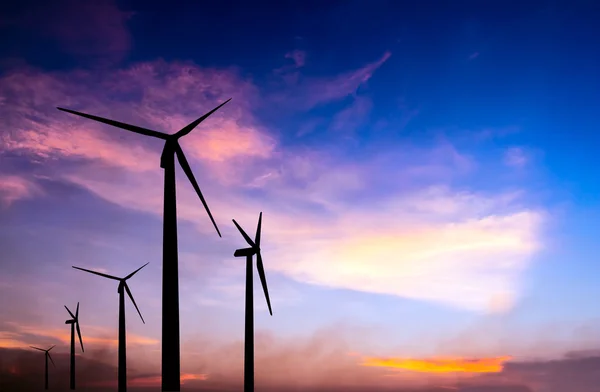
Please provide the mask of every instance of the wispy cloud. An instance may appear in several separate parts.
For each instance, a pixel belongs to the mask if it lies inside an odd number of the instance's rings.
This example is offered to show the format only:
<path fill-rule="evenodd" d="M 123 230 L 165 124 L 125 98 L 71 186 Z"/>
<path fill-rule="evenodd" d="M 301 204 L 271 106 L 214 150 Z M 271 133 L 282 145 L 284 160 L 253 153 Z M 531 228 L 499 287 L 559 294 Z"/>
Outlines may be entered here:
<path fill-rule="evenodd" d="M 276 91 L 271 98 L 276 102 L 284 107 L 291 108 L 296 111 L 306 111 L 327 103 L 335 102 L 355 94 L 360 86 L 367 82 L 373 75 L 391 56 L 391 52 L 385 52 L 381 58 L 358 69 L 346 72 L 333 76 L 328 77 L 294 76 L 292 84 L 286 85 L 286 92 Z"/>
<path fill-rule="evenodd" d="M 57 100 L 67 106 L 171 133 L 232 95 L 235 99 L 181 141 L 184 150 L 192 163 L 204 193 L 219 222 L 233 216 L 244 225 L 254 226 L 257 211 L 264 211 L 265 250 L 271 257 L 270 269 L 306 283 L 421 299 L 479 311 L 499 311 L 509 309 L 519 295 L 518 277 L 542 245 L 540 229 L 545 217 L 542 209 L 526 205 L 519 195 L 498 190 L 494 193 L 449 187 L 448 178 L 464 176 L 475 169 L 483 170 L 448 141 L 417 148 L 404 145 L 400 152 L 380 152 L 355 162 L 331 144 L 311 149 L 282 145 L 277 134 L 263 126 L 253 114 L 252 105 L 260 96 L 259 90 L 232 70 L 201 69 L 191 63 L 141 63 L 115 73 L 107 72 L 96 74 L 92 85 L 86 72 L 44 74 L 30 70 L 5 76 L 1 85 L 9 99 L 0 112 L 11 123 L 11 132 L 2 134 L 3 150 L 33 155 L 58 169 L 52 175 L 77 184 L 108 201 L 124 207 L 158 215 L 162 214 L 162 173 L 158 166 L 161 143 L 54 110 Z M 349 94 L 389 58 L 389 53 L 363 69 L 322 81 L 333 89 L 319 98 L 322 102 Z M 211 229 L 190 185 L 181 183 L 178 198 L 179 217 L 195 224 L 202 232 Z M 107 93 L 130 97 L 118 105 L 110 104 Z M 78 158 L 78 165 L 68 163 Z M 235 233 L 227 226 L 225 233 Z"/>
<path fill-rule="evenodd" d="M 40 340 L 61 342 L 67 344 L 70 342 L 71 336 L 67 327 L 63 328 L 45 328 L 32 325 L 20 324 L 8 321 L 4 323 L 13 331 L 5 331 L 0 334 L 0 347 L 8 348 L 27 347 L 30 345 L 37 345 Z M 118 341 L 115 330 L 96 326 L 86 325 L 82 327 L 82 339 L 85 346 L 89 345 L 99 347 L 105 347 L 109 346 L 118 347 Z M 156 345 L 160 342 L 155 339 L 128 333 L 127 338 L 128 345 Z"/>
<path fill-rule="evenodd" d="M 21 199 L 39 196 L 42 192 L 41 188 L 36 185 L 35 182 L 29 180 L 15 175 L 0 175 L 0 203 L 4 208 L 9 207 L 14 202 Z"/>
<path fill-rule="evenodd" d="M 505 151 L 504 158 L 504 162 L 507 166 L 519 168 L 523 167 L 527 164 L 528 160 L 524 150 L 519 147 L 511 147 Z"/>
<path fill-rule="evenodd" d="M 353 134 L 360 126 L 364 125 L 367 120 L 373 106 L 372 102 L 368 97 L 357 96 L 350 105 L 336 114 L 333 119 L 330 128 L 332 131 L 339 132 L 343 132 L 349 134 Z"/>
<path fill-rule="evenodd" d="M 298 50 L 294 50 L 285 54 L 285 58 L 293 60 L 295 67 L 298 68 L 303 67 L 305 64 L 307 55 L 305 51 Z"/>

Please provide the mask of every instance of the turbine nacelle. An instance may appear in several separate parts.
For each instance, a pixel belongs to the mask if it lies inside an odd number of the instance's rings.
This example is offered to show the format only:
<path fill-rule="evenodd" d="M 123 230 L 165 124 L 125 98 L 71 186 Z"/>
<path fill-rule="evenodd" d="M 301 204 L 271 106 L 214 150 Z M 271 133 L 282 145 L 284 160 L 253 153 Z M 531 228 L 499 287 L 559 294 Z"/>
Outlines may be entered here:
<path fill-rule="evenodd" d="M 261 251 L 259 249 L 258 251 L 254 248 L 241 248 L 243 249 L 238 249 L 234 252 L 234 256 L 237 257 L 243 257 L 252 256 Z"/>

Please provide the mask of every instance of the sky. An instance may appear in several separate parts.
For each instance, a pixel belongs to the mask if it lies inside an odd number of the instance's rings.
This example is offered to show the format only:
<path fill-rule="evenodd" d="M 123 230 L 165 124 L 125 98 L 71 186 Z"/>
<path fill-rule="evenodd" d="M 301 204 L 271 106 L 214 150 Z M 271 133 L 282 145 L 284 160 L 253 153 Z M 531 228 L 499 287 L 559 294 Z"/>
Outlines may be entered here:
<path fill-rule="evenodd" d="M 593 392 L 600 382 L 599 244 L 600 224 L 598 130 L 600 30 L 594 1 L 385 1 L 177 2 L 97 0 L 93 2 L 24 0 L 3 6 L 0 15 L 0 224 L 0 390 L 39 390 L 43 382 L 43 354 L 27 347 L 55 345 L 49 383 L 54 390 L 67 390 L 70 328 L 64 323 L 79 302 L 84 354 L 78 350 L 78 390 L 116 391 L 118 283 L 73 269 L 72 265 L 123 277 L 148 262 L 128 283 L 146 323 L 126 300 L 128 379 L 133 391 L 160 391 L 163 170 L 159 167 L 162 142 L 58 111 L 60 106 L 172 134 L 227 99 L 231 101 L 179 141 L 223 235 L 220 239 L 182 170 L 177 166 L 182 391 L 238 391 L 242 386 L 245 260 L 233 257 L 235 249 L 247 246 L 231 219 L 253 235 L 259 214 L 263 213 L 261 245 L 273 310 L 270 317 L 255 271 L 255 367 L 257 391 L 544 392 Z"/>

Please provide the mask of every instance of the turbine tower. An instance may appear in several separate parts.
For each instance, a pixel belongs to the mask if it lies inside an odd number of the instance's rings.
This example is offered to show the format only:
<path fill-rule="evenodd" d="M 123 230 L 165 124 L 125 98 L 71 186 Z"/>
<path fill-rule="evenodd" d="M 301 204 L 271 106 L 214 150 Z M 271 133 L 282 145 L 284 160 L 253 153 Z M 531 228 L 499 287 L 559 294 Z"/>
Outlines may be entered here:
<path fill-rule="evenodd" d="M 71 334 L 70 357 L 70 389 L 75 391 L 75 328 L 77 333 L 81 346 L 83 353 L 84 351 L 79 324 L 78 314 L 79 310 L 79 303 L 78 301 L 76 310 L 75 315 L 64 305 L 69 314 L 72 318 L 64 322 L 71 325 Z"/>
<path fill-rule="evenodd" d="M 200 123 L 232 99 L 230 98 L 212 110 L 180 130 L 174 134 L 168 134 L 100 117 L 62 108 L 56 109 L 136 133 L 161 139 L 166 141 L 161 156 L 160 167 L 164 169 L 163 241 L 163 273 L 162 308 L 162 391 L 175 392 L 180 391 L 180 343 L 178 273 L 177 224 L 175 173 L 175 155 L 205 208 L 219 236 L 221 236 L 220 232 L 196 181 L 185 156 L 179 144 L 179 139 L 188 134 Z"/>
<path fill-rule="evenodd" d="M 42 349 L 37 347 L 31 346 L 30 347 L 37 350 L 44 352 L 45 352 L 45 390 L 49 390 L 48 366 L 48 360 L 49 358 L 55 368 L 55 364 L 52 359 L 49 352 L 51 349 L 55 347 L 55 345 L 54 345 L 49 348 L 50 349 L 44 350 Z"/>
<path fill-rule="evenodd" d="M 259 218 L 254 242 L 233 218 L 233 222 L 251 248 L 237 249 L 234 254 L 235 257 L 246 257 L 246 282 L 245 305 L 245 339 L 244 362 L 244 392 L 254 392 L 254 333 L 253 300 L 253 279 L 252 256 L 257 254 L 257 268 L 270 314 L 272 317 L 272 312 L 262 258 L 260 251 L 261 229 L 262 213 L 261 211 Z"/>
<path fill-rule="evenodd" d="M 126 392 L 127 388 L 126 353 L 126 338 L 125 315 L 125 302 L 124 291 L 126 291 L 137 311 L 143 323 L 146 324 L 137 305 L 133 297 L 126 281 L 147 265 L 147 263 L 122 279 L 120 278 L 106 274 L 73 266 L 73 268 L 111 279 L 119 281 L 118 289 L 119 297 L 119 327 L 118 350 L 118 392 Z"/>

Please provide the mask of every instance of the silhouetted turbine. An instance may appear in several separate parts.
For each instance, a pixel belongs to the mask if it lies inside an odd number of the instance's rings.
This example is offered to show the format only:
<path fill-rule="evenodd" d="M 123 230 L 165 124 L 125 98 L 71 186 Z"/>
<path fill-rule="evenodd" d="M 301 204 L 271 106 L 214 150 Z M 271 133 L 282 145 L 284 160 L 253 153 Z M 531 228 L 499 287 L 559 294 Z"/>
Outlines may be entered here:
<path fill-rule="evenodd" d="M 55 368 L 55 365 L 50 355 L 49 351 L 56 346 L 54 345 L 49 348 L 49 349 L 45 350 L 32 346 L 30 346 L 31 348 L 45 352 L 45 390 L 49 390 L 48 365 L 48 360 L 49 358 Z"/>
<path fill-rule="evenodd" d="M 240 232 L 246 241 L 251 247 L 249 248 L 237 249 L 234 254 L 235 257 L 246 257 L 246 294 L 245 313 L 245 340 L 244 363 L 244 392 L 254 392 L 254 329 L 253 306 L 253 281 L 252 256 L 257 254 L 257 268 L 270 314 L 272 317 L 272 312 L 262 258 L 260 251 L 261 228 L 262 214 L 261 211 L 259 218 L 254 241 L 247 235 L 233 218 L 233 222 Z"/>
<path fill-rule="evenodd" d="M 171 135 L 124 123 L 59 107 L 57 109 L 136 133 L 165 140 L 165 144 L 161 156 L 161 168 L 165 169 L 164 180 L 163 233 L 163 273 L 162 328 L 162 391 L 180 391 L 180 347 L 178 277 L 177 227 L 176 206 L 175 166 L 174 159 L 175 154 L 181 166 L 204 206 L 219 236 L 221 236 L 220 232 L 196 181 L 185 156 L 179 144 L 178 140 L 192 131 L 196 126 L 232 99 L 230 98 L 212 110 L 175 133 Z"/>
<path fill-rule="evenodd" d="M 78 316 L 79 308 L 79 303 L 78 301 L 75 315 L 65 306 L 65 308 L 68 312 L 72 319 L 66 320 L 65 324 L 71 324 L 71 336 L 70 359 L 70 389 L 73 390 L 75 389 L 75 328 L 77 333 L 81 346 L 83 353 L 84 351 L 79 324 Z"/>
<path fill-rule="evenodd" d="M 126 291 L 137 311 L 143 323 L 146 324 L 128 286 L 126 281 L 147 265 L 147 263 L 122 279 L 120 278 L 106 274 L 73 266 L 73 268 L 111 279 L 119 281 L 118 289 L 119 297 L 119 329 L 118 352 L 118 392 L 125 392 L 127 389 L 126 355 L 126 335 L 125 312 L 125 306 L 124 291 Z"/>

